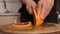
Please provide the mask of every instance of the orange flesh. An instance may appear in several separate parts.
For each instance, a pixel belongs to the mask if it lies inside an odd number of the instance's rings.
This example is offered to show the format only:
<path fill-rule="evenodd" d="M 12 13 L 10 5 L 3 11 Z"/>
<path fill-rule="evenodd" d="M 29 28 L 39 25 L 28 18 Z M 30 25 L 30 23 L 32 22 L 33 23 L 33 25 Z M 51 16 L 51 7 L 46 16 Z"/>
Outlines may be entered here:
<path fill-rule="evenodd" d="M 19 29 L 28 29 L 32 28 L 32 26 L 31 22 L 28 22 L 28 24 L 24 25 L 12 24 L 12 27 Z"/>
<path fill-rule="evenodd" d="M 35 20 L 35 26 L 39 26 L 43 24 L 43 19 L 40 18 L 40 14 L 37 13 L 35 8 L 33 11 L 34 12 Z M 32 26 L 31 22 L 27 22 L 29 23 L 25 25 L 21 24 L 23 25 L 16 24 L 12 24 L 12 25 L 14 28 L 25 29 L 29 28 L 30 30 L 32 27 Z"/>
<path fill-rule="evenodd" d="M 40 18 L 40 14 L 37 13 L 35 8 L 34 11 L 33 10 L 35 17 L 35 26 L 39 26 L 43 24 L 43 19 Z"/>

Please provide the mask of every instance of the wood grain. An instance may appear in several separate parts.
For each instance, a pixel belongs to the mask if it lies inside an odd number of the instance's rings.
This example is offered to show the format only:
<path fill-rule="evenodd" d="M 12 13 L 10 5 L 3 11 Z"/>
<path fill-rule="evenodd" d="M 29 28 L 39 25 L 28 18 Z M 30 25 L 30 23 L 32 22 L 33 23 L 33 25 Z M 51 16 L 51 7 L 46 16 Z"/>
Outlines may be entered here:
<path fill-rule="evenodd" d="M 33 25 L 33 28 L 28 30 L 28 29 L 23 30 L 21 29 L 15 29 L 11 27 L 11 24 L 9 25 L 0 26 L 0 29 L 5 32 L 14 33 L 36 33 L 34 34 L 39 33 L 43 33 L 41 34 L 45 33 L 44 34 L 57 32 L 60 31 L 60 24 L 44 24 L 40 27 L 34 27 Z"/>

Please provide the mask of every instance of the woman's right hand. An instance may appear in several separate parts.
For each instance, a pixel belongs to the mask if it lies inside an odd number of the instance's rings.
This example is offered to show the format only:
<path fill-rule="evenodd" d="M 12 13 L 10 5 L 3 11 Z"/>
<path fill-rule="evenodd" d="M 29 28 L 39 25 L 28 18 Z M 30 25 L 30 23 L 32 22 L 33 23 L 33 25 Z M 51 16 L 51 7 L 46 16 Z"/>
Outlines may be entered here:
<path fill-rule="evenodd" d="M 29 14 L 32 14 L 33 9 L 36 8 L 37 4 L 32 0 L 21 0 L 25 5 L 26 3 L 26 8 Z"/>

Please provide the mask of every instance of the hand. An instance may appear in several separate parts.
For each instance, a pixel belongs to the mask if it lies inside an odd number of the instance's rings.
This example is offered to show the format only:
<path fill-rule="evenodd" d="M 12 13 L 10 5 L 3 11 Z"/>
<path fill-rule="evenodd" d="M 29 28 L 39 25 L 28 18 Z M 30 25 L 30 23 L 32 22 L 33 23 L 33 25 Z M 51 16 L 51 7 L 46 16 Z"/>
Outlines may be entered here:
<path fill-rule="evenodd" d="M 33 1 L 29 0 L 27 4 L 26 3 L 26 8 L 29 13 L 32 14 L 34 12 L 32 12 L 35 7 L 36 9 L 37 4 L 36 6 L 36 3 L 32 0 Z"/>
<path fill-rule="evenodd" d="M 38 13 L 41 13 L 41 19 L 45 19 L 47 17 L 51 10 L 54 4 L 54 0 L 40 0 L 38 3 L 38 10 L 37 8 Z"/>
<path fill-rule="evenodd" d="M 36 4 L 33 0 L 22 0 L 20 1 L 24 1 L 22 2 L 26 4 L 26 8 L 29 13 L 32 14 L 33 9 L 36 8 L 37 5 Z"/>

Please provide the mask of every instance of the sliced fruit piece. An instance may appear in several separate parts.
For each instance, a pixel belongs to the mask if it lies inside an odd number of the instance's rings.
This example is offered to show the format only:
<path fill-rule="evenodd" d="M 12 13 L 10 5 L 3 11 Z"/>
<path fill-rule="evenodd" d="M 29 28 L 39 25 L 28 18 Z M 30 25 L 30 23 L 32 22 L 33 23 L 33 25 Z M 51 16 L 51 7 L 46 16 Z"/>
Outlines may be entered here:
<path fill-rule="evenodd" d="M 32 26 L 31 22 L 27 22 L 27 24 L 21 24 L 23 23 L 19 24 L 12 24 L 12 27 L 16 29 L 31 29 L 32 27 Z"/>
<path fill-rule="evenodd" d="M 43 23 L 43 19 L 40 18 L 41 12 L 39 15 L 36 10 L 35 8 L 33 11 L 34 12 L 35 20 L 35 25 L 38 26 L 42 25 Z"/>

